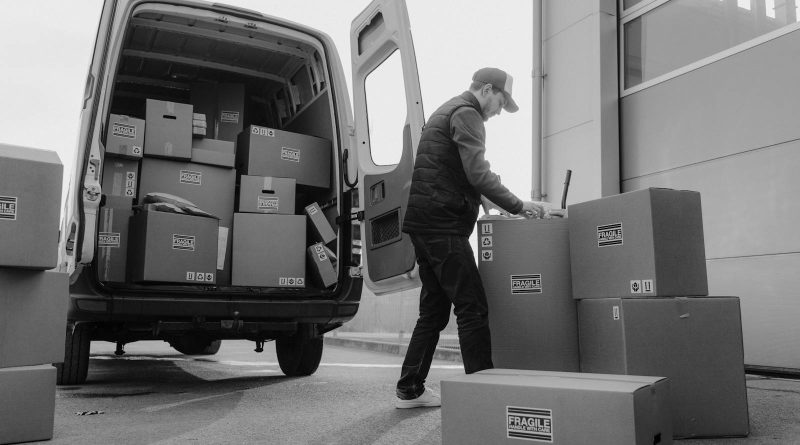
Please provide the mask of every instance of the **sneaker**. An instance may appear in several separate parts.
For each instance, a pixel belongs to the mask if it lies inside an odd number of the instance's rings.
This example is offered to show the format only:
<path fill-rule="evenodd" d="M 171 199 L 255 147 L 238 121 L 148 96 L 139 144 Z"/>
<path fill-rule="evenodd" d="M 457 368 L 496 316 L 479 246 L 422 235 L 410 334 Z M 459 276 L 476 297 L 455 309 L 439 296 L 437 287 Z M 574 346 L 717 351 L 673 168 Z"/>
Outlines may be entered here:
<path fill-rule="evenodd" d="M 421 395 L 415 399 L 405 400 L 397 398 L 394 406 L 399 409 L 426 407 L 441 407 L 441 402 L 440 397 L 426 388 Z"/>

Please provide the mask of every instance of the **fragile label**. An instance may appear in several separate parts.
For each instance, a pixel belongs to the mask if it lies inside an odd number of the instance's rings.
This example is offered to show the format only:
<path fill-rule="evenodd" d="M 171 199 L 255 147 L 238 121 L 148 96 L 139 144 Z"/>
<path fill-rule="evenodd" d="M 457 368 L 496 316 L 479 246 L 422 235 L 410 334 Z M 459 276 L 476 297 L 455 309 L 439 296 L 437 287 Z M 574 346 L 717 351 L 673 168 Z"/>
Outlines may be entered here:
<path fill-rule="evenodd" d="M 129 171 L 125 173 L 125 182 L 124 197 L 135 197 L 136 191 L 136 171 Z"/>
<path fill-rule="evenodd" d="M 214 273 L 204 272 L 186 271 L 186 281 L 201 282 L 205 282 L 214 283 Z"/>
<path fill-rule="evenodd" d="M 251 129 L 251 133 L 255 135 L 271 137 L 275 137 L 275 130 L 270 128 L 260 127 L 256 126 L 252 126 Z"/>
<path fill-rule="evenodd" d="M 649 279 L 650 280 L 642 280 L 642 292 L 645 293 L 653 293 L 654 289 L 653 280 Z"/>
<path fill-rule="evenodd" d="M 642 284 L 641 280 L 631 280 L 630 283 L 630 292 L 634 294 L 638 294 L 642 293 Z"/>
<path fill-rule="evenodd" d="M 492 236 L 481 236 L 481 247 L 485 248 L 492 247 L 493 247 L 493 241 Z"/>
<path fill-rule="evenodd" d="M 300 162 L 300 150 L 287 147 L 282 147 L 281 152 L 281 160 L 295 162 Z"/>
<path fill-rule="evenodd" d="M 202 173 L 200 172 L 185 170 L 180 170 L 179 178 L 179 182 L 182 184 L 201 185 L 202 179 Z"/>
<path fill-rule="evenodd" d="M 542 293 L 542 285 L 541 274 L 525 274 L 521 275 L 510 275 L 511 287 L 511 293 L 514 294 Z"/>
<path fill-rule="evenodd" d="M 220 118 L 221 122 L 230 123 L 238 123 L 239 121 L 239 112 L 237 111 L 221 111 Z"/>
<path fill-rule="evenodd" d="M 493 225 L 490 223 L 485 223 L 481 224 L 481 234 L 484 235 L 491 235 L 493 232 Z"/>
<path fill-rule="evenodd" d="M 0 196 L 0 220 L 17 220 L 18 198 L 16 197 Z"/>
<path fill-rule="evenodd" d="M 195 251 L 195 236 L 177 234 L 173 234 L 172 243 L 172 249 L 179 250 L 191 251 Z"/>
<path fill-rule="evenodd" d="M 316 206 L 312 205 L 307 208 L 308 214 L 310 216 L 312 216 L 316 214 L 318 210 L 318 209 Z"/>
<path fill-rule="evenodd" d="M 258 200 L 257 207 L 258 210 L 269 211 L 277 211 L 279 208 L 279 197 L 274 197 L 258 196 Z"/>
<path fill-rule="evenodd" d="M 114 136 L 126 138 L 136 138 L 136 126 L 119 123 L 114 123 L 112 129 L 112 135 Z"/>
<path fill-rule="evenodd" d="M 613 306 L 612 307 L 612 319 L 615 320 L 615 321 L 620 319 L 620 310 L 619 306 L 615 305 Z"/>
<path fill-rule="evenodd" d="M 481 253 L 481 261 L 493 261 L 493 251 L 491 250 L 483 250 Z"/>
<path fill-rule="evenodd" d="M 98 247 L 103 247 L 120 248 L 120 233 L 112 232 L 98 232 Z"/>
<path fill-rule="evenodd" d="M 323 246 L 319 244 L 317 244 L 313 246 L 318 258 L 319 262 L 327 261 L 328 257 L 325 251 Z"/>
<path fill-rule="evenodd" d="M 133 145 L 131 151 L 132 154 L 135 155 L 139 156 L 142 155 L 142 147 L 137 145 Z"/>
<path fill-rule="evenodd" d="M 506 413 L 507 438 L 519 439 L 542 442 L 553 442 L 553 423 L 552 410 L 548 409 L 518 407 L 506 406 Z"/>
<path fill-rule="evenodd" d="M 279 286 L 304 286 L 304 278 L 300 277 L 279 277 Z"/>
<path fill-rule="evenodd" d="M 600 226 L 597 226 L 597 239 L 598 247 L 614 246 L 623 244 L 623 229 L 621 223 L 617 223 Z"/>

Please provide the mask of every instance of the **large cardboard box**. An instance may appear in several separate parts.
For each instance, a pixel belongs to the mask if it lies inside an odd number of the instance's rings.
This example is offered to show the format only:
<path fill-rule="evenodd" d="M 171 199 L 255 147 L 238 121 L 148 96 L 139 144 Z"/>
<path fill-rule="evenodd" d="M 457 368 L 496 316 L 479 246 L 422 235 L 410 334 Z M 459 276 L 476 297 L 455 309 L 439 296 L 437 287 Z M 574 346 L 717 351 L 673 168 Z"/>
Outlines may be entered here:
<path fill-rule="evenodd" d="M 0 369 L 0 416 L 0 444 L 48 440 L 53 437 L 56 387 L 56 369 L 50 365 L 7 368 Z M 63 350 L 63 340 L 61 345 Z"/>
<path fill-rule="evenodd" d="M 243 130 L 244 121 L 245 89 L 244 84 L 234 83 L 193 83 L 191 93 L 191 99 L 195 112 L 205 114 L 207 119 L 207 137 L 227 141 L 236 142 L 239 134 Z"/>
<path fill-rule="evenodd" d="M 326 216 L 318 204 L 315 202 L 305 207 L 304 211 L 308 217 L 309 223 L 309 234 L 312 239 L 319 241 L 325 244 L 329 244 L 336 239 L 337 235 Z"/>
<path fill-rule="evenodd" d="M 314 284 L 323 288 L 326 288 L 336 284 L 338 279 L 336 269 L 336 255 L 322 243 L 316 243 L 308 247 L 307 251 L 307 255 L 309 267 Z"/>
<path fill-rule="evenodd" d="M 675 437 L 743 436 L 749 433 L 747 396 L 745 382 L 740 308 L 738 297 L 706 297 L 678 298 L 601 299 L 578 301 L 581 362 L 582 372 L 666 376 L 671 382 L 674 429 Z"/>
<path fill-rule="evenodd" d="M 98 222 L 97 261 L 98 278 L 102 281 L 122 283 L 126 281 L 129 219 L 133 214 L 133 202 L 131 198 L 107 196 L 104 205 L 100 210 L 100 217 Z"/>
<path fill-rule="evenodd" d="M 614 376 L 558 372 L 554 373 L 505 369 L 494 369 L 442 380 L 442 442 L 446 445 L 535 443 L 539 442 L 570 445 L 579 444 L 672 444 L 669 402 L 669 382 L 662 377 Z"/>
<path fill-rule="evenodd" d="M 573 205 L 568 207 L 572 266 L 573 294 L 576 299 L 657 296 L 708 295 L 700 194 L 697 192 L 655 188 L 649 188 Z"/>
<path fill-rule="evenodd" d="M 296 181 L 292 178 L 278 178 L 242 175 L 240 181 L 238 204 L 238 211 L 244 213 L 274 213 L 291 215 L 295 213 L 295 193 Z"/>
<path fill-rule="evenodd" d="M 305 287 L 305 215 L 297 215 L 236 213 L 234 217 L 233 236 L 233 262 L 232 285 L 237 286 L 274 287 Z"/>
<path fill-rule="evenodd" d="M 146 99 L 146 124 L 144 155 L 149 156 L 187 160 L 191 159 L 192 137 L 192 127 L 193 109 L 192 105 L 151 99 Z"/>
<path fill-rule="evenodd" d="M 2 245 L 0 249 L 0 267 L 19 267 L 37 269 L 50 269 L 57 265 L 59 234 L 59 224 L 63 168 L 56 152 L 16 146 L 0 144 L 0 238 Z"/>
<path fill-rule="evenodd" d="M 330 140 L 300 134 L 258 126 L 249 126 L 239 136 L 236 157 L 236 166 L 240 174 L 245 175 L 283 177 L 295 178 L 298 185 L 305 185 L 326 188 L 330 188 L 330 175 L 332 150 Z"/>
<path fill-rule="evenodd" d="M 199 208 L 220 218 L 219 223 L 220 248 L 219 253 L 220 258 L 217 275 L 217 284 L 224 285 L 230 284 L 231 256 L 231 238 L 229 232 L 232 225 L 234 206 L 236 174 L 234 170 L 216 166 L 160 159 L 144 158 L 142 162 L 139 196 L 144 197 L 147 193 L 154 192 L 166 193 L 178 196 L 193 202 Z"/>
<path fill-rule="evenodd" d="M 562 219 L 549 219 L 537 220 L 497 217 L 490 219 L 483 219 L 478 222 L 479 271 L 486 292 L 489 311 L 489 321 L 492 340 L 492 358 L 495 366 L 502 368 L 529 369 L 559 371 L 579 371 L 577 308 L 571 292 L 569 240 L 567 221 Z"/>
<path fill-rule="evenodd" d="M 227 141 L 207 138 L 193 139 L 192 155 L 191 162 L 195 163 L 213 165 L 224 167 L 233 168 L 235 164 L 235 143 Z"/>
<path fill-rule="evenodd" d="M 153 211 L 142 211 L 132 217 L 130 222 L 129 267 L 130 279 L 135 282 L 161 282 L 203 284 L 216 284 L 216 278 L 218 243 L 218 221 L 212 218 Z"/>
<path fill-rule="evenodd" d="M 102 193 L 108 197 L 111 196 L 137 199 L 137 192 L 140 161 L 135 159 L 127 159 L 109 156 L 105 156 L 103 167 Z"/>
<path fill-rule="evenodd" d="M 135 158 L 137 159 L 143 157 L 143 150 L 145 130 L 145 120 L 124 115 L 112 114 L 109 117 L 106 146 L 106 154 L 113 154 L 124 157 Z"/>
<path fill-rule="evenodd" d="M 0 268 L 0 368 L 46 364 L 62 362 L 64 357 L 64 346 L 68 303 L 69 305 L 68 274 L 51 271 L 40 271 Z"/>

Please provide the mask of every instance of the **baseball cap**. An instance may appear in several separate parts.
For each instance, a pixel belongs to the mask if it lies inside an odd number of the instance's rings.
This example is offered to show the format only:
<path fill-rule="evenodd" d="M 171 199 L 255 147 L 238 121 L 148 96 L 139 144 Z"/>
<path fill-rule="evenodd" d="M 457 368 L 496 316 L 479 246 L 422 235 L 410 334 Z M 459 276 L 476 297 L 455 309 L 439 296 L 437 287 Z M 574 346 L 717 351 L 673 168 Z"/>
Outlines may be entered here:
<path fill-rule="evenodd" d="M 473 76 L 472 80 L 487 84 L 491 84 L 502 91 L 507 100 L 504 110 L 511 113 L 518 111 L 519 108 L 512 97 L 512 93 L 513 77 L 504 71 L 497 68 L 488 67 L 479 69 Z"/>

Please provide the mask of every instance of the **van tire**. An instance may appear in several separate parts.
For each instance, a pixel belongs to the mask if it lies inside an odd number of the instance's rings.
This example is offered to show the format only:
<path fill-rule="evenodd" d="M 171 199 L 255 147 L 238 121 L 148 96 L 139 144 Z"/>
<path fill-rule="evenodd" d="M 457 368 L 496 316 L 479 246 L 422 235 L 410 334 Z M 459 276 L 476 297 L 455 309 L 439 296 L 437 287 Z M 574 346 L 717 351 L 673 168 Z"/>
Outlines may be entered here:
<path fill-rule="evenodd" d="M 88 371 L 91 340 L 90 336 L 92 325 L 88 323 L 78 323 L 74 325 L 68 324 L 66 329 L 65 350 L 64 362 L 55 364 L 57 372 L 57 385 L 78 385 L 86 382 Z"/>
<path fill-rule="evenodd" d="M 190 335 L 184 335 L 174 340 L 169 342 L 172 347 L 179 352 L 185 355 L 193 355 L 202 356 L 213 355 L 217 353 L 221 346 L 221 340 L 209 340 Z"/>
<path fill-rule="evenodd" d="M 279 366 L 286 376 L 296 377 L 299 376 L 307 376 L 313 374 L 317 369 L 321 360 L 323 349 L 323 336 L 310 336 L 304 331 L 298 331 L 298 333 L 292 336 L 280 337 L 276 339 L 276 349 Z"/>

